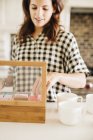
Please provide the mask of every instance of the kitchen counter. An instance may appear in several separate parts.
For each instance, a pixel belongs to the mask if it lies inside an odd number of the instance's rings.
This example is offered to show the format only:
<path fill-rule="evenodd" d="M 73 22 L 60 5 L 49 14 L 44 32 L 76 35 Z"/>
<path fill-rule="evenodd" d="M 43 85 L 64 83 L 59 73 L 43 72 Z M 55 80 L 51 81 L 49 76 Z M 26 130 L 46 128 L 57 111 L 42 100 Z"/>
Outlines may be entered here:
<path fill-rule="evenodd" d="M 0 122 L 0 140 L 34 140 L 93 140 L 93 114 L 90 114 L 86 113 L 85 117 L 84 115 L 82 120 L 78 125 L 72 126 L 68 126 L 61 123 L 58 118 L 57 107 L 56 103 L 47 103 L 46 112 L 46 120 L 45 124 L 35 123 L 24 123 L 6 122 Z"/>

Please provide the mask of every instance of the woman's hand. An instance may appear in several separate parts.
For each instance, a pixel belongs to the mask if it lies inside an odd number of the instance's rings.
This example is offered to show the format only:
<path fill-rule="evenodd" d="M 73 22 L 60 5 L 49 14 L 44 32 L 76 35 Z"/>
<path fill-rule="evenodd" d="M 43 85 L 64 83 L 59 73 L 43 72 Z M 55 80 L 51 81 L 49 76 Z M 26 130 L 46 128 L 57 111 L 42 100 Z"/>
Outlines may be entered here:
<path fill-rule="evenodd" d="M 36 96 L 41 94 L 41 91 L 42 81 L 41 77 L 38 77 L 35 81 L 33 86 L 32 89 L 32 93 Z"/>
<path fill-rule="evenodd" d="M 58 82 L 60 78 L 60 74 L 55 72 L 51 72 L 47 74 L 46 83 L 46 87 L 48 92 L 50 90 L 52 86 L 54 86 L 56 82 Z M 33 86 L 32 91 L 34 94 L 34 95 L 38 95 L 41 94 L 42 82 L 42 81 L 41 77 L 38 77 L 35 82 Z"/>
<path fill-rule="evenodd" d="M 54 72 L 50 72 L 49 74 L 48 72 L 47 79 L 46 83 L 47 91 L 51 89 L 51 87 L 55 85 L 60 79 L 61 77 L 60 78 L 60 73 Z"/>

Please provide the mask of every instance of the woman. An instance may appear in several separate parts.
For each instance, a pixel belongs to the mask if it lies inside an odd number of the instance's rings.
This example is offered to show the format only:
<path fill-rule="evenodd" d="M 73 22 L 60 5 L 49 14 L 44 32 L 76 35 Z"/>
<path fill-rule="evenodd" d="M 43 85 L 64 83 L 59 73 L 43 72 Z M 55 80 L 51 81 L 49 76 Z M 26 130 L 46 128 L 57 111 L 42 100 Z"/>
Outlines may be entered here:
<path fill-rule="evenodd" d="M 70 88 L 82 88 L 85 86 L 86 82 L 86 76 L 88 72 L 88 70 L 80 54 L 76 40 L 73 34 L 69 32 L 64 31 L 59 25 L 59 21 L 60 13 L 61 13 L 63 9 L 63 5 L 62 1 L 58 0 L 23 0 L 24 21 L 24 22 L 21 27 L 17 36 L 16 36 L 12 50 L 12 60 L 35 61 L 45 61 L 47 64 L 47 101 L 55 101 L 56 99 L 56 94 L 59 92 L 64 92 L 71 93 Z M 35 94 L 38 94 L 40 87 L 41 81 L 39 77 L 34 83 L 32 90 Z"/>

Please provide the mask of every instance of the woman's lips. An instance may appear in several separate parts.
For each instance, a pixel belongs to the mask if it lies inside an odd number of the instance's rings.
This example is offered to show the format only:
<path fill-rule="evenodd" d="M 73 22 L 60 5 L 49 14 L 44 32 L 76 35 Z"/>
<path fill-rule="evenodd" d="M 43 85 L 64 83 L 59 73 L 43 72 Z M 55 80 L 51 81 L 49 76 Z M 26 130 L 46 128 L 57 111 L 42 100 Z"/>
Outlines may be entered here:
<path fill-rule="evenodd" d="M 35 20 L 39 22 L 45 19 L 39 19 L 35 18 Z"/>

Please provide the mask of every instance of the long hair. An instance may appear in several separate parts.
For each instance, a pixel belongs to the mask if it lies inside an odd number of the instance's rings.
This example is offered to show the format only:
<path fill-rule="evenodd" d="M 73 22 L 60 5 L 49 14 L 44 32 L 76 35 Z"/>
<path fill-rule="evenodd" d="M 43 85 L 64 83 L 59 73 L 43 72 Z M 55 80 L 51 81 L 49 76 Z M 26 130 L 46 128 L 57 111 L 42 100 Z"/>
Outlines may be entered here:
<path fill-rule="evenodd" d="M 57 30 L 59 26 L 59 20 L 60 14 L 63 9 L 64 6 L 62 0 L 52 0 L 52 3 L 55 13 L 53 13 L 50 20 L 43 28 L 43 32 L 44 34 L 48 39 L 49 40 L 53 41 L 56 40 Z M 35 27 L 31 19 L 29 8 L 30 2 L 30 0 L 23 0 L 22 4 L 24 15 L 24 20 L 23 24 L 22 24 L 18 34 L 19 41 L 23 40 L 23 42 L 24 42 L 27 36 L 33 34 L 35 30 Z"/>

